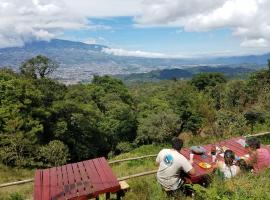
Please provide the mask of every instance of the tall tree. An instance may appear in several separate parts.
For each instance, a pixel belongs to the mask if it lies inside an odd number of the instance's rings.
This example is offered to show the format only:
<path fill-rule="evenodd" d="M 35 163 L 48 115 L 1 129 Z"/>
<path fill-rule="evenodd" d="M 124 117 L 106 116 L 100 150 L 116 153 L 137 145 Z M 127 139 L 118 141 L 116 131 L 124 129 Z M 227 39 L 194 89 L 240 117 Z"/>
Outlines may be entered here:
<path fill-rule="evenodd" d="M 59 66 L 60 65 L 56 62 L 47 57 L 42 55 L 39 55 L 35 57 L 25 61 L 25 63 L 24 61 L 20 67 L 20 69 L 21 73 L 29 77 L 36 78 L 43 78 L 49 75 L 55 71 Z"/>
<path fill-rule="evenodd" d="M 216 73 L 212 72 L 214 73 L 202 73 L 197 75 L 192 78 L 191 83 L 193 85 L 199 90 L 204 90 L 208 87 L 214 87 L 222 83 L 226 83 L 227 80 L 226 80 L 225 76 L 221 73 Z"/>

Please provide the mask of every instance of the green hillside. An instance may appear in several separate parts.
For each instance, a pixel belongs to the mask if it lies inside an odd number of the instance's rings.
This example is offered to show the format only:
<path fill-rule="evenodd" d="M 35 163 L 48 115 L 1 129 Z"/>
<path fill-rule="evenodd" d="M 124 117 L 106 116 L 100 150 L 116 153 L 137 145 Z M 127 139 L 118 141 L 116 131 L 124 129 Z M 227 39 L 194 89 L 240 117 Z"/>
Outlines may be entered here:
<path fill-rule="evenodd" d="M 187 67 L 183 66 L 180 70 L 179 68 L 169 69 L 155 70 L 145 73 L 134 73 L 123 75 L 115 75 L 115 77 L 120 79 L 124 81 L 126 83 L 130 84 L 138 82 L 155 82 L 163 80 L 169 80 L 182 79 L 180 80 L 190 79 L 195 76 L 201 73 L 221 73 L 225 75 L 228 79 L 246 79 L 250 74 L 263 68 L 262 66 L 250 65 L 240 65 L 230 66 L 222 65 L 220 66 L 205 66 L 191 67 Z"/>

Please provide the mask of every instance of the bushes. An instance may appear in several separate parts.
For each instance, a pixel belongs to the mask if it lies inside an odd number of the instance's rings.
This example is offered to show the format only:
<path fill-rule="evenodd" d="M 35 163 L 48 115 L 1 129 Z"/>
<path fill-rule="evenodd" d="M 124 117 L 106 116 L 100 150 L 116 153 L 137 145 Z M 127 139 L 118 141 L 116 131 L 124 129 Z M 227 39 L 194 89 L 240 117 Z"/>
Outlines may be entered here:
<path fill-rule="evenodd" d="M 126 153 L 129 152 L 134 149 L 134 145 L 128 142 L 121 142 L 119 143 L 118 143 L 116 147 L 115 152 L 117 155 L 122 153 Z"/>
<path fill-rule="evenodd" d="M 163 111 L 156 113 L 150 114 L 145 118 L 140 118 L 139 121 L 138 132 L 136 140 L 137 144 L 150 144 L 153 142 L 159 143 L 163 143 L 167 141 L 173 137 L 178 135 L 179 125 L 179 120 L 178 116 L 174 113 L 172 111 L 168 110 L 169 111 Z"/>
<path fill-rule="evenodd" d="M 58 166 L 66 164 L 69 158 L 69 155 L 67 146 L 65 145 L 60 141 L 55 140 L 53 141 L 52 141 L 48 144 L 40 148 L 40 157 L 43 162 L 43 165 L 45 165 L 49 167 Z"/>
<path fill-rule="evenodd" d="M 25 198 L 21 195 L 18 193 L 14 193 L 10 194 L 10 196 L 5 200 L 24 200 Z"/>
<path fill-rule="evenodd" d="M 225 110 L 221 110 L 217 112 L 216 120 L 214 128 L 217 135 L 222 135 L 226 134 L 231 135 L 245 135 L 248 131 L 247 122 L 243 115 L 228 111 Z"/>

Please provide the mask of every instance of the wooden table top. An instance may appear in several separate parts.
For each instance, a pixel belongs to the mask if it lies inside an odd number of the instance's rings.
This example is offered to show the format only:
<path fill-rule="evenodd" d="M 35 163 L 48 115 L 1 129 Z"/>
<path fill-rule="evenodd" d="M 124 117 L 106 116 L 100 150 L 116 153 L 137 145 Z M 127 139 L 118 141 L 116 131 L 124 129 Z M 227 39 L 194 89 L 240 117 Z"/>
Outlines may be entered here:
<path fill-rule="evenodd" d="M 201 146 L 206 149 L 206 153 L 205 156 L 197 155 L 195 153 L 193 160 L 193 167 L 195 168 L 196 174 L 190 177 L 192 182 L 195 183 L 199 181 L 203 176 L 213 173 L 214 167 L 213 168 L 212 157 L 210 153 L 211 151 L 212 144 L 207 144 L 209 145 Z M 213 145 L 220 147 L 225 147 L 231 150 L 235 153 L 236 156 L 241 157 L 249 153 L 247 148 L 243 147 L 240 143 L 236 142 L 243 138 L 244 141 L 244 137 L 237 137 L 239 138 L 235 138 L 219 142 Z M 184 155 L 189 161 L 190 153 L 190 149 L 188 148 L 184 148 L 186 149 L 181 150 L 181 154 Z M 200 161 L 201 162 L 205 162 L 209 164 L 211 164 L 211 168 L 207 169 L 205 169 L 199 166 Z M 224 161 L 224 157 L 222 155 L 218 154 L 216 158 L 216 159 L 220 161 Z"/>
<path fill-rule="evenodd" d="M 83 200 L 90 198 L 94 198 L 101 194 L 112 192 L 116 192 L 120 190 L 120 186 L 108 163 L 104 157 L 98 158 L 81 162 L 70 164 L 43 170 L 37 170 L 35 174 L 34 193 L 34 200 L 68 200 L 72 199 Z"/>

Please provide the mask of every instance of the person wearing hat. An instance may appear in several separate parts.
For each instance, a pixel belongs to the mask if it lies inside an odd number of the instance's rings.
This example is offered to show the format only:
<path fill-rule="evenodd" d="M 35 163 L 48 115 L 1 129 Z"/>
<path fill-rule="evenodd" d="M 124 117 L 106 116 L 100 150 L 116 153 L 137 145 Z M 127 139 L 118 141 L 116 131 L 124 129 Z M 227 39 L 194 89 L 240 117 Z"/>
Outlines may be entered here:
<path fill-rule="evenodd" d="M 180 152 L 183 145 L 183 141 L 176 137 L 172 139 L 172 148 L 170 149 L 164 149 L 160 151 L 156 159 L 156 163 L 159 167 L 158 171 L 157 172 L 157 180 L 162 186 L 166 191 L 175 191 L 179 190 L 183 186 L 185 182 L 180 176 L 181 172 L 183 171 L 188 174 L 190 175 L 194 175 L 195 174 L 195 170 L 192 166 L 192 165 Z"/>

